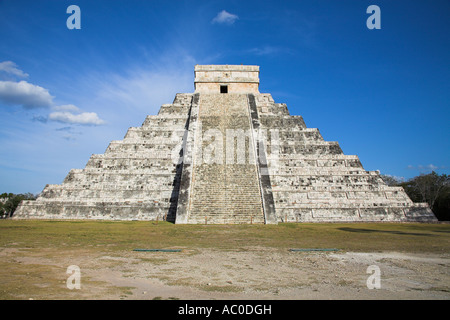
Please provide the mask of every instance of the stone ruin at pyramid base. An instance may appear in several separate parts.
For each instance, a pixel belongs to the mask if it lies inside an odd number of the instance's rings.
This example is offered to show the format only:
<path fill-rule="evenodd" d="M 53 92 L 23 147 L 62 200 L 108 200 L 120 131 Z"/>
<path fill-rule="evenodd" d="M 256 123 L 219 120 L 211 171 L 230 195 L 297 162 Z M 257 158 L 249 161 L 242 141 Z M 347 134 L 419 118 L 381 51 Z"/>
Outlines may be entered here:
<path fill-rule="evenodd" d="M 317 128 L 307 128 L 301 116 L 291 116 L 285 104 L 275 103 L 270 94 L 259 93 L 259 66 L 211 65 L 196 65 L 195 70 L 195 93 L 177 94 L 172 104 L 163 105 L 157 115 L 147 116 L 142 126 L 129 128 L 123 140 L 111 142 L 104 154 L 93 154 L 83 169 L 72 169 L 61 185 L 47 185 L 36 201 L 22 201 L 14 215 L 13 219 L 62 219 L 135 220 L 165 220 L 182 224 L 275 224 L 279 222 L 289 222 L 438 221 L 426 204 L 412 202 L 401 187 L 390 187 L 384 183 L 378 172 L 366 171 L 356 155 L 344 155 L 338 143 L 324 140 Z"/>

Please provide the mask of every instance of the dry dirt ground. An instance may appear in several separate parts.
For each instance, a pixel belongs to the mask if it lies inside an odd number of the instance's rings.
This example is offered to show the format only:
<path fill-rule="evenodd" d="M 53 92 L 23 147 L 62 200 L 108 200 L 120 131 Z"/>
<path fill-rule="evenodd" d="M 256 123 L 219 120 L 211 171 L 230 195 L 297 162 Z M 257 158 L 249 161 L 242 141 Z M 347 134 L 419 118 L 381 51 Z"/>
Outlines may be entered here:
<path fill-rule="evenodd" d="M 16 247 L 0 248 L 0 262 L 20 264 L 19 272 L 11 276 L 2 275 L 4 292 L 3 297 L 17 299 L 225 299 L 256 299 L 260 300 L 297 299 L 450 299 L 450 253 L 421 254 L 389 252 L 293 252 L 283 249 L 260 247 L 249 247 L 233 250 L 216 250 L 208 248 L 195 249 L 181 248 L 182 252 L 149 252 L 121 251 L 111 254 L 81 248 L 60 255 L 52 249 L 31 249 Z M 81 289 L 67 289 L 67 268 L 70 264 L 79 266 Z M 377 265 L 380 273 L 380 289 L 368 289 L 366 280 L 373 274 L 367 272 L 367 267 Z"/>

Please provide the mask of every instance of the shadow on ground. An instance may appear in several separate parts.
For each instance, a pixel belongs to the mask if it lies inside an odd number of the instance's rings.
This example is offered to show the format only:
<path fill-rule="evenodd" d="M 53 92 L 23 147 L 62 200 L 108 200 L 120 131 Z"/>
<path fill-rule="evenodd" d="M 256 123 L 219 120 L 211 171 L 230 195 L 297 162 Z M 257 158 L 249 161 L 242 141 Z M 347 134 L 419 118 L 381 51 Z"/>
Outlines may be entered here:
<path fill-rule="evenodd" d="M 337 228 L 340 230 L 349 232 L 362 233 L 385 233 L 401 235 L 416 236 L 436 236 L 436 235 L 428 233 L 423 233 L 405 232 L 401 231 L 381 230 L 377 230 L 369 229 L 357 228 L 344 227 L 340 228 Z"/>

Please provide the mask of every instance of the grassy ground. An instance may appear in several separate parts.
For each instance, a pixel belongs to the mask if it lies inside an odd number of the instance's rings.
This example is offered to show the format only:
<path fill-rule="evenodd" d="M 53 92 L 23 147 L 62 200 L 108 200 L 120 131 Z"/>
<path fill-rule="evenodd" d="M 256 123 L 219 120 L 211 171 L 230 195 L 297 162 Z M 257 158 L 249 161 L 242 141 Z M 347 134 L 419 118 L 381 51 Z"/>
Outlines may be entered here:
<path fill-rule="evenodd" d="M 164 222 L 152 222 L 62 221 L 0 220 L 0 299 L 26 299 L 30 296 L 45 299 L 62 299 L 81 298 L 67 288 L 65 281 L 67 279 L 66 268 L 74 261 L 93 270 L 97 269 L 96 260 L 111 257 L 106 264 L 112 266 L 123 263 L 124 255 L 136 248 L 183 248 L 183 254 L 195 254 L 205 249 L 213 249 L 218 252 L 239 251 L 244 252 L 253 248 L 271 248 L 284 252 L 291 248 L 336 248 L 343 251 L 362 252 L 384 252 L 389 251 L 413 253 L 430 253 L 443 254 L 450 253 L 450 224 L 388 223 L 297 224 L 261 225 L 176 225 Z M 127 296 L 131 288 L 104 286 L 95 279 L 83 277 L 83 285 L 98 290 L 83 298 L 101 298 L 113 291 L 122 290 L 119 295 Z M 167 258 L 143 256 L 140 261 L 156 266 L 163 265 Z"/>
<path fill-rule="evenodd" d="M 26 248 L 90 247 L 105 250 L 131 250 L 137 248 L 167 248 L 178 247 L 201 248 L 234 249 L 241 247 L 262 246 L 277 248 L 336 248 L 349 251 L 386 251 L 439 253 L 450 251 L 450 224 L 390 223 L 324 224 L 290 224 L 268 225 L 176 225 L 165 222 L 144 222 L 140 221 L 124 222 L 84 221 L 33 221 L 1 220 L 0 225 L 0 247 L 16 246 Z"/>

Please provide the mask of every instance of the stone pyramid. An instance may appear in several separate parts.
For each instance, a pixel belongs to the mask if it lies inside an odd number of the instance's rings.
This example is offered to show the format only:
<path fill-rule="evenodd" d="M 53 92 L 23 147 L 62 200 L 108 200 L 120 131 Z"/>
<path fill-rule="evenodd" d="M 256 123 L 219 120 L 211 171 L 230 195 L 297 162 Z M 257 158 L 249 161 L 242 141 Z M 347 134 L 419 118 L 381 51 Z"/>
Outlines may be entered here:
<path fill-rule="evenodd" d="M 15 212 L 14 219 L 91 219 L 114 220 L 165 220 L 177 223 L 214 223 L 218 224 L 300 222 L 387 221 L 437 221 L 427 204 L 412 203 L 401 187 L 390 187 L 385 184 L 378 172 L 365 171 L 357 156 L 344 154 L 337 142 L 324 141 L 318 129 L 307 128 L 301 116 L 291 116 L 285 104 L 275 103 L 270 94 L 259 93 L 259 67 L 236 65 L 196 65 L 195 70 L 195 93 L 177 94 L 172 104 L 162 105 L 158 114 L 147 117 L 141 127 L 130 127 L 123 140 L 111 142 L 104 154 L 93 154 L 84 169 L 72 169 L 61 185 L 47 185 L 36 201 L 23 201 Z"/>

